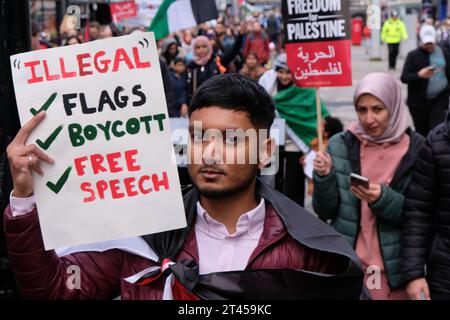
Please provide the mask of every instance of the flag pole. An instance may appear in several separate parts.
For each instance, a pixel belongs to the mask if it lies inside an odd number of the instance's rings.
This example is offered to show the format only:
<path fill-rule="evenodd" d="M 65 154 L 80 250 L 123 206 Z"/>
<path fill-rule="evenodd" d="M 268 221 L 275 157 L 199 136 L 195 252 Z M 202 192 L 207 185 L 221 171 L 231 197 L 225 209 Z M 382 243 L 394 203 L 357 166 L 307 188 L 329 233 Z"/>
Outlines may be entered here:
<path fill-rule="evenodd" d="M 317 130 L 319 146 L 319 151 L 324 152 L 323 137 L 322 112 L 321 108 L 320 93 L 320 89 L 318 86 L 316 89 L 316 103 L 317 123 Z"/>

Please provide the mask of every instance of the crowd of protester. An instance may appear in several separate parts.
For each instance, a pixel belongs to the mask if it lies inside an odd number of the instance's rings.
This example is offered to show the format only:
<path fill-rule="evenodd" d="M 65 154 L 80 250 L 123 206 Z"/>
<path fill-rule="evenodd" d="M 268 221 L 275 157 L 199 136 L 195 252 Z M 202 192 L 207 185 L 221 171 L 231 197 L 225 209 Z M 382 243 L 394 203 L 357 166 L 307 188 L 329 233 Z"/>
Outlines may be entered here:
<path fill-rule="evenodd" d="M 450 17 L 441 24 L 425 21 L 417 34 L 421 45 L 409 53 L 404 64 L 401 81 L 408 85 L 408 96 L 403 98 L 400 81 L 389 74 L 380 72 L 366 75 L 358 84 L 353 99 L 357 120 L 345 130 L 339 120 L 330 116 L 325 104 L 322 101 L 323 124 L 317 124 L 315 89 L 295 87 L 283 47 L 283 30 L 280 16 L 272 12 L 247 16 L 243 21 L 221 17 L 213 23 L 174 33 L 158 41 L 160 61 L 169 113 L 170 117 L 189 117 L 193 99 L 200 86 L 215 76 L 237 72 L 247 79 L 239 83 L 251 86 L 258 83 L 273 100 L 275 109 L 274 116 L 286 119 L 286 171 L 282 193 L 300 205 L 304 204 L 306 179 L 303 169 L 305 154 L 312 149 L 318 152 L 314 162 L 314 173 L 309 186 L 315 213 L 342 235 L 354 249 L 365 274 L 365 283 L 373 299 L 450 299 L 450 217 L 450 121 L 448 116 L 450 63 Z M 44 38 L 37 28 L 33 27 L 33 49 L 70 45 L 131 33 L 137 30 L 120 31 L 113 25 L 100 25 L 95 22 L 90 22 L 85 33 L 60 27 L 60 37 L 52 42 Z M 393 13 L 383 30 L 382 39 L 389 44 L 389 69 L 395 69 L 399 43 L 408 37 L 404 28 L 395 36 L 388 29 L 401 24 L 397 13 Z M 325 151 L 319 151 L 316 136 L 316 125 L 325 125 Z M 369 179 L 368 185 L 352 184 L 349 177 L 353 172 Z M 275 186 L 274 176 L 261 177 L 268 185 Z M 415 130 L 409 126 L 407 120 L 408 107 L 413 119 Z M 379 280 L 369 285 L 373 274 L 379 273 Z"/>

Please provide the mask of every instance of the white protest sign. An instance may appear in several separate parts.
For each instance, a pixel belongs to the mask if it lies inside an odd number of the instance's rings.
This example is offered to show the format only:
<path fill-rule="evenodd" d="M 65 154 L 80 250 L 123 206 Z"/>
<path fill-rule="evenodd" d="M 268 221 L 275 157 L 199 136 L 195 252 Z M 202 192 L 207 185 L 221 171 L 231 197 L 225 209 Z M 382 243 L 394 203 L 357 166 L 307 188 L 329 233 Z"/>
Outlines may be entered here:
<path fill-rule="evenodd" d="M 153 33 L 140 33 L 127 36 L 96 41 L 78 45 L 23 53 L 11 56 L 11 63 L 18 109 L 22 125 L 32 118 L 40 110 L 46 110 L 46 117 L 30 136 L 26 144 L 34 143 L 56 160 L 54 165 L 42 164 L 44 176 L 34 175 L 34 190 L 45 247 L 49 249 L 131 237 L 185 227 L 186 223 L 180 185 L 171 142 L 171 133 L 156 45 Z"/>

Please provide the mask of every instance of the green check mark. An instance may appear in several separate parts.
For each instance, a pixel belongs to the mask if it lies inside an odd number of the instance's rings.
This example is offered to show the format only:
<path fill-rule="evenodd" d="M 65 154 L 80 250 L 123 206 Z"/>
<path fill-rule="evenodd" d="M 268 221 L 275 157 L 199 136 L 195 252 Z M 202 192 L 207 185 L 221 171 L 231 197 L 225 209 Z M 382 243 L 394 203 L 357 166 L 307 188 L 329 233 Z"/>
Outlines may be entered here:
<path fill-rule="evenodd" d="M 60 125 L 55 129 L 47 139 L 43 142 L 39 139 L 36 140 L 36 144 L 42 148 L 42 149 L 47 150 L 54 141 L 63 128 L 63 125 Z"/>
<path fill-rule="evenodd" d="M 55 184 L 50 181 L 49 180 L 46 184 L 46 186 L 50 189 L 56 194 L 58 194 L 66 182 L 69 176 L 69 175 L 72 168 L 70 165 L 65 171 Z"/>
<path fill-rule="evenodd" d="M 57 93 L 53 93 L 42 106 L 39 110 L 32 108 L 29 111 L 34 115 L 32 116 L 36 116 L 39 112 L 44 111 L 45 111 L 48 109 L 55 99 L 57 95 Z"/>

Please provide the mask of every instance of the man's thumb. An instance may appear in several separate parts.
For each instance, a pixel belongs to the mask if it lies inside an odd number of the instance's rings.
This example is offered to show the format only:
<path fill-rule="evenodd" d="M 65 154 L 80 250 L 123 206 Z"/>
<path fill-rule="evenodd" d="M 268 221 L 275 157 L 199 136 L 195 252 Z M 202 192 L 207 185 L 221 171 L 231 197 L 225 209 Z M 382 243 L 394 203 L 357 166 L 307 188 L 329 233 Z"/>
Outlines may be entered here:
<path fill-rule="evenodd" d="M 425 299 L 427 300 L 431 300 L 429 288 L 427 284 L 425 284 L 423 290 L 423 291 L 425 295 Z"/>

